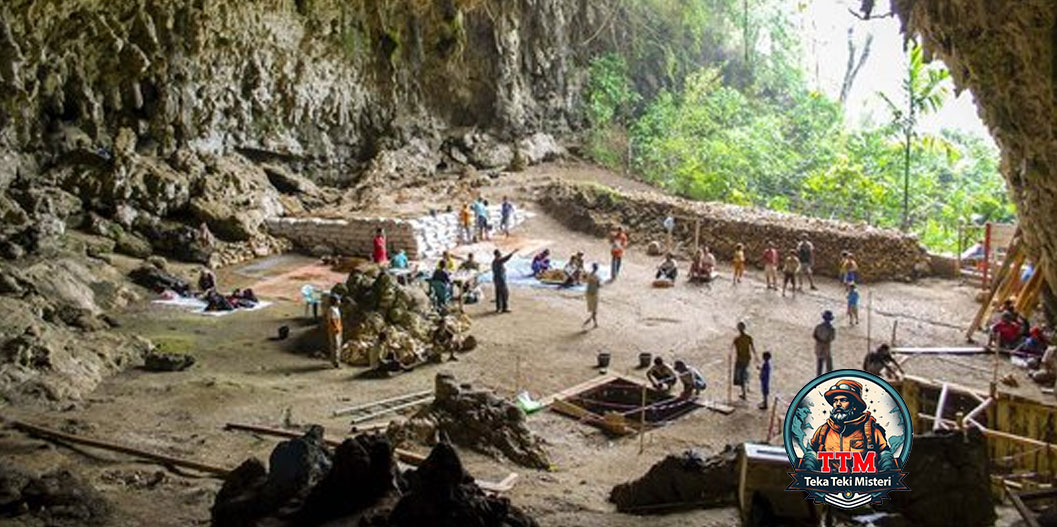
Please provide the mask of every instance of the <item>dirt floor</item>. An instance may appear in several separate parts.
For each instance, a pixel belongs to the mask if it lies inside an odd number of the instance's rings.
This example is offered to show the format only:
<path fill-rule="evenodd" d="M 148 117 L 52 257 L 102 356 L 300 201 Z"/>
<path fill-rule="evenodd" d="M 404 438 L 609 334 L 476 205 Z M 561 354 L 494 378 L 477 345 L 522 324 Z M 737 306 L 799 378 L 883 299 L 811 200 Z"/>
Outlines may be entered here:
<path fill-rule="evenodd" d="M 277 439 L 222 429 L 230 421 L 281 427 L 285 422 L 323 424 L 335 438 L 349 430 L 348 419 L 330 417 L 334 409 L 432 387 L 436 372 L 451 371 L 461 381 L 489 387 L 508 397 L 525 388 L 536 398 L 600 375 L 594 367 L 598 351 L 612 352 L 611 371 L 641 377 L 636 367 L 638 352 L 647 351 L 698 366 L 711 384 L 703 397 L 726 400 L 726 365 L 736 322 L 745 320 L 759 350 L 774 353 L 773 389 L 779 397 L 792 396 L 815 372 L 811 331 L 825 308 L 837 313 L 836 368 L 857 368 L 867 347 L 867 323 L 850 329 L 845 318 L 843 288 L 832 279 L 817 279 L 819 290 L 785 298 L 764 288 L 762 272 L 752 269 L 742 285 L 732 286 L 728 265 L 720 265 L 721 279 L 711 287 L 651 288 L 655 259 L 644 254 L 646 240 L 633 239 L 620 279 L 602 288 L 598 330 L 584 330 L 585 302 L 581 293 L 514 287 L 510 314 L 495 315 L 489 287 L 485 303 L 468 306 L 480 346 L 457 362 L 424 367 L 388 380 L 358 380 L 356 368 L 333 369 L 319 356 L 298 290 L 304 282 L 326 287 L 341 277 L 316 266 L 311 258 L 284 254 L 222 271 L 220 278 L 225 288 L 252 286 L 275 306 L 213 319 L 145 302 L 118 316 L 124 331 L 149 337 L 167 348 L 190 351 L 199 361 L 191 370 L 177 373 L 152 373 L 134 369 L 108 379 L 87 399 L 53 408 L 4 408 L 6 416 L 233 468 L 251 454 L 266 458 Z M 471 453 L 464 453 L 470 471 L 479 478 L 498 480 L 513 470 L 522 475 L 510 498 L 547 526 L 616 526 L 641 524 L 641 518 L 617 514 L 605 499 L 612 485 L 637 477 L 666 454 L 693 448 L 710 455 L 728 443 L 764 440 L 769 414 L 758 409 L 758 384 L 754 383 L 748 401 L 736 401 L 732 416 L 701 409 L 647 435 L 642 454 L 638 438 L 609 439 L 598 431 L 551 412 L 533 414 L 529 426 L 546 440 L 554 465 L 552 472 L 535 472 Z M 10 430 L 0 430 L 0 452 L 35 468 L 74 467 L 118 505 L 114 525 L 182 526 L 205 523 L 219 481 L 173 472 L 120 455 L 54 446 Z M 867 284 L 863 289 L 863 305 L 873 304 L 873 344 L 888 339 L 897 320 L 899 345 L 959 345 L 976 306 L 973 289 L 952 281 L 926 280 L 912 284 Z M 510 238 L 497 241 L 502 249 L 549 246 L 558 258 L 583 249 L 590 261 L 609 262 L 607 241 L 572 232 L 540 212 Z M 518 176 L 506 176 L 484 194 L 496 200 L 508 191 L 522 208 L 531 210 L 531 183 L 550 176 L 600 180 L 623 186 L 641 185 L 589 167 L 549 165 Z M 991 378 L 991 359 L 982 357 L 916 357 L 905 365 L 910 373 L 986 388 Z M 736 525 L 735 509 L 677 513 L 649 520 L 654 526 Z M 291 339 L 270 340 L 280 325 L 291 325 Z M 490 246 L 470 247 L 482 258 Z M 1035 389 L 1020 375 L 1025 393 Z M 1001 373 L 1014 369 L 1004 362 Z"/>

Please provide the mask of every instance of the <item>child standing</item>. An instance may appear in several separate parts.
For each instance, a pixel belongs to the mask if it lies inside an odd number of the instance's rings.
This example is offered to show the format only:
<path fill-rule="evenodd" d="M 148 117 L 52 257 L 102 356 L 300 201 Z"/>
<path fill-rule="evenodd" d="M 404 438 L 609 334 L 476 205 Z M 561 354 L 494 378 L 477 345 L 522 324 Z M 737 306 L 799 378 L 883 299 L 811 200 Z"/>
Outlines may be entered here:
<path fill-rule="evenodd" d="M 761 387 L 762 401 L 758 408 L 764 410 L 768 409 L 769 385 L 771 370 L 771 361 L 772 355 L 769 351 L 765 351 L 762 355 L 763 362 L 760 368 L 760 374 L 759 372 Z"/>
<path fill-rule="evenodd" d="M 854 282 L 849 283 L 849 290 L 847 296 L 847 312 L 851 326 L 855 326 L 859 323 L 858 304 L 859 304 L 860 294 Z"/>
<path fill-rule="evenodd" d="M 733 257 L 733 283 L 736 284 L 741 283 L 745 268 L 745 257 L 743 244 L 740 243 L 736 245 Z"/>
<path fill-rule="evenodd" d="M 763 254 L 763 259 L 765 270 L 765 275 L 767 283 L 767 289 L 772 290 L 777 290 L 777 271 L 779 256 L 778 252 L 771 241 L 767 241 L 767 248 Z"/>

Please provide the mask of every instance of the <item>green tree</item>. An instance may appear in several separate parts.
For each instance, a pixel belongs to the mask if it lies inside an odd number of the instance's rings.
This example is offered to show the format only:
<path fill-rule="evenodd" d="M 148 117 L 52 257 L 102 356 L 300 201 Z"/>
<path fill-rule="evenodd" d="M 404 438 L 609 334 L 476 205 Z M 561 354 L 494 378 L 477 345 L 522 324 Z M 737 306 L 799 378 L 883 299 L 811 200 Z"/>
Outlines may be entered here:
<path fill-rule="evenodd" d="M 943 84 L 949 77 L 949 71 L 939 66 L 927 65 L 924 61 L 922 47 L 915 43 L 909 50 L 906 75 L 903 79 L 901 93 L 903 100 L 898 104 L 884 93 L 878 93 L 888 106 L 893 118 L 893 122 L 902 136 L 904 152 L 903 171 L 903 216 L 902 227 L 904 231 L 910 229 L 909 202 L 909 185 L 912 160 L 912 142 L 916 136 L 920 117 L 939 110 L 948 95 L 948 90 Z"/>

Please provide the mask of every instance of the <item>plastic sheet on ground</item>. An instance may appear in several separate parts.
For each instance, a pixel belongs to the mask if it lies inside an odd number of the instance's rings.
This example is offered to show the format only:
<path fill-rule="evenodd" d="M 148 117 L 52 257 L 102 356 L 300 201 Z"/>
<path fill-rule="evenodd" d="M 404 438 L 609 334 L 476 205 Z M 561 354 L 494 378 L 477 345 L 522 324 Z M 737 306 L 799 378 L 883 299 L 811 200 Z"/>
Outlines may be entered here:
<path fill-rule="evenodd" d="M 161 299 L 155 300 L 151 303 L 162 305 L 177 307 L 181 308 L 187 311 L 207 316 L 219 317 L 242 311 L 253 311 L 263 309 L 271 305 L 273 302 L 263 301 L 258 302 L 254 307 L 248 308 L 240 308 L 229 311 L 206 311 L 207 302 L 196 298 L 179 297 L 171 299 Z"/>
<path fill-rule="evenodd" d="M 581 284 L 571 287 L 564 287 L 551 283 L 542 282 L 533 276 L 530 258 L 513 258 L 506 264 L 507 282 L 509 286 L 527 287 L 556 290 L 586 292 L 586 284 Z M 492 274 L 489 262 L 482 262 L 485 270 L 478 278 L 479 283 L 492 283 Z M 608 280 L 610 273 L 610 266 L 600 264 L 598 273 L 602 280 Z M 551 259 L 551 268 L 563 269 L 565 265 L 565 261 Z"/>

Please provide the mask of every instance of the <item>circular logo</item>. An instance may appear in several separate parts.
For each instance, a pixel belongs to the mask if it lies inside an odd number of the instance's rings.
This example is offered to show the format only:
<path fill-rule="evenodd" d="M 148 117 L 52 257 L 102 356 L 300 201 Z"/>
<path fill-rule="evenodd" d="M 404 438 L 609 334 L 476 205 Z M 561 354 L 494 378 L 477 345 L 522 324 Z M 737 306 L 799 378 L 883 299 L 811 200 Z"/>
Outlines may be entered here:
<path fill-rule="evenodd" d="M 820 376 L 803 387 L 792 401 L 785 418 L 783 432 L 786 451 L 793 468 L 793 482 L 787 490 L 805 491 L 812 500 L 847 509 L 856 508 L 871 502 L 879 503 L 893 490 L 909 490 L 902 481 L 913 440 L 912 419 L 908 409 L 898 392 L 883 379 L 860 370 L 838 370 Z"/>

